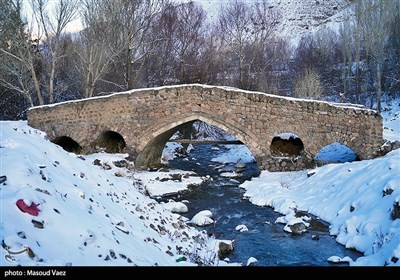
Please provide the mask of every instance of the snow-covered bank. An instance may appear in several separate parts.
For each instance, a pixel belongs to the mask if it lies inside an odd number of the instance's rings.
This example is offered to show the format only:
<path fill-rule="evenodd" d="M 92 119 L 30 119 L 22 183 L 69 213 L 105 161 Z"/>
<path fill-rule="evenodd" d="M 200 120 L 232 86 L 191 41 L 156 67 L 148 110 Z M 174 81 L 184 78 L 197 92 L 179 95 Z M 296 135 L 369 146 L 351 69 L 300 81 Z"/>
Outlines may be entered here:
<path fill-rule="evenodd" d="M 210 252 L 215 252 L 216 241 L 207 237 L 205 233 L 186 225 L 187 219 L 166 209 L 160 204 L 144 195 L 142 186 L 130 177 L 128 169 L 116 166 L 126 155 L 97 154 L 88 156 L 79 156 L 69 153 L 45 139 L 44 133 L 29 127 L 25 122 L 0 122 L 0 195 L 1 211 L 0 236 L 2 243 L 0 258 L 0 266 L 18 265 L 27 266 L 77 266 L 128 266 L 132 265 L 147 266 L 159 265 L 164 266 L 196 265 L 195 259 L 200 260 L 207 257 L 210 265 L 224 264 L 216 258 L 210 258 Z M 12 254 L 21 250 L 22 254 Z"/>
<path fill-rule="evenodd" d="M 198 176 L 194 173 L 180 170 L 168 170 L 170 171 L 144 172 L 136 173 L 135 177 L 140 179 L 145 187 L 150 197 L 154 198 L 176 194 L 185 191 L 187 191 L 189 187 L 193 186 L 194 187 L 199 185 L 209 178 L 203 178 Z"/>
<path fill-rule="evenodd" d="M 225 147 L 229 149 L 226 153 L 220 155 L 212 159 L 213 162 L 228 163 L 246 163 L 250 162 L 255 161 L 255 159 L 252 154 L 251 152 L 246 146 L 242 145 L 225 145 Z"/>
<path fill-rule="evenodd" d="M 396 150 L 381 158 L 365 161 L 340 164 L 331 164 L 315 169 L 315 174 L 308 177 L 308 171 L 292 172 L 262 172 L 259 178 L 255 178 L 240 185 L 247 190 L 245 194 L 253 204 L 272 207 L 277 211 L 286 215 L 286 223 L 295 218 L 294 211 L 299 210 L 307 211 L 330 223 L 330 234 L 337 236 L 337 241 L 349 248 L 353 248 L 364 253 L 365 256 L 354 261 L 353 265 L 372 265 L 376 266 L 389 265 L 400 265 L 397 261 L 400 257 L 400 217 L 395 212 L 400 210 L 398 206 L 400 198 L 400 150 Z"/>

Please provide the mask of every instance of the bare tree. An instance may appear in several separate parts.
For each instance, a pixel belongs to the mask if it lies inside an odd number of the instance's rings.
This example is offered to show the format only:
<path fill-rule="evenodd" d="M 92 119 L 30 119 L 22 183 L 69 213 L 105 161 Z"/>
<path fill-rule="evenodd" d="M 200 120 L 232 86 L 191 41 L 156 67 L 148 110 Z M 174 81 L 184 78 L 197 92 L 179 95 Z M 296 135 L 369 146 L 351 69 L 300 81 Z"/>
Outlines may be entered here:
<path fill-rule="evenodd" d="M 150 44 L 147 40 L 148 32 L 154 16 L 158 13 L 164 1 L 124 0 L 110 1 L 112 0 L 84 0 L 82 14 L 83 26 L 86 28 L 81 32 L 78 40 L 77 55 L 79 59 L 80 63 L 78 64 L 83 77 L 84 97 L 93 97 L 96 87 L 101 82 L 111 85 L 115 88 L 125 90 L 135 87 L 139 75 L 144 64 L 143 61 L 151 48 Z M 115 73 L 117 69 L 123 74 L 121 79 Z M 120 71 L 121 67 L 124 71 Z"/>
<path fill-rule="evenodd" d="M 23 95 L 28 101 L 31 106 L 39 104 L 51 103 L 55 103 L 55 82 L 60 59 L 63 57 L 63 33 L 67 24 L 74 19 L 74 14 L 76 7 L 76 2 L 72 0 L 60 0 L 55 4 L 53 13 L 48 11 L 48 0 L 33 0 L 32 3 L 33 18 L 30 23 L 14 28 L 15 33 L 7 46 L 1 48 L 2 58 L 7 62 L 2 64 L 2 84 L 13 91 Z M 21 19 L 22 2 L 18 0 L 11 0 L 7 2 L 19 11 Z M 54 17 L 50 16 L 52 13 Z"/>
<path fill-rule="evenodd" d="M 296 97 L 305 97 L 315 99 L 319 99 L 320 95 L 323 93 L 324 89 L 320 81 L 320 77 L 319 76 L 315 70 L 311 68 L 306 68 L 304 71 L 303 75 L 296 79 L 294 92 Z"/>
<path fill-rule="evenodd" d="M 117 48 L 122 48 L 119 56 L 124 72 L 124 89 L 131 89 L 137 86 L 139 77 L 145 64 L 146 58 L 149 53 L 154 47 L 154 38 L 149 33 L 156 16 L 160 13 L 164 6 L 169 1 L 165 0 L 106 0 L 104 6 L 108 17 L 116 18 L 113 24 L 113 30 L 117 35 L 115 43 Z"/>
<path fill-rule="evenodd" d="M 152 33 L 156 36 L 155 41 L 157 41 L 150 60 L 151 67 L 157 73 L 154 77 L 159 85 L 173 83 L 186 83 L 199 82 L 204 78 L 203 63 L 206 55 L 205 46 L 205 22 L 206 16 L 205 12 L 201 6 L 193 2 L 178 4 L 171 3 L 166 5 L 162 12 L 157 19 L 157 23 L 153 26 Z"/>
<path fill-rule="evenodd" d="M 265 91 L 265 85 L 261 81 L 274 76 L 267 76 L 274 68 L 279 61 L 283 65 L 286 52 L 285 42 L 276 35 L 275 26 L 280 16 L 270 8 L 267 1 L 257 1 L 249 6 L 243 1 L 236 0 L 220 8 L 218 27 L 221 44 L 220 48 L 228 62 L 226 66 L 224 75 L 228 83 L 246 89 L 259 89 L 260 85 Z"/>
<path fill-rule="evenodd" d="M 237 69 L 237 85 L 243 89 L 245 84 L 244 80 L 246 68 L 245 65 L 245 47 L 250 41 L 252 36 L 250 26 L 250 17 L 247 5 L 243 2 L 235 0 L 225 7 L 220 9 L 219 20 L 219 27 L 222 45 L 232 63 L 229 67 L 227 75 L 229 75 L 228 79 L 232 79 L 231 76 L 236 74 L 232 69 Z"/>
<path fill-rule="evenodd" d="M 40 86 L 40 68 L 41 56 L 40 56 L 38 40 L 34 39 L 27 28 L 27 23 L 22 21 L 22 1 L 18 0 L 11 0 L 9 1 L 2 1 L 2 12 L 4 15 L 4 23 L 2 33 L 5 37 L 1 37 L 4 41 L 0 47 L 0 56 L 1 62 L 0 81 L 2 85 L 12 91 L 24 96 L 31 106 L 39 104 L 40 105 L 45 104 L 45 100 L 42 94 Z"/>
<path fill-rule="evenodd" d="M 366 51 L 371 55 L 375 63 L 376 69 L 376 80 L 375 80 L 377 95 L 377 111 L 381 111 L 382 80 L 382 73 L 383 65 L 387 52 L 386 46 L 387 46 L 391 31 L 390 27 L 393 21 L 396 20 L 395 16 L 397 1 L 375 0 L 356 1 L 357 8 L 356 8 L 358 23 L 361 27 Z"/>
<path fill-rule="evenodd" d="M 351 21 L 350 25 L 351 29 L 351 33 L 353 40 L 354 55 L 355 73 L 355 78 L 354 78 L 356 86 L 355 93 L 357 103 L 361 103 L 361 89 L 362 83 L 361 78 L 362 74 L 361 65 L 361 58 L 363 38 L 361 27 L 358 23 L 360 20 L 359 16 L 360 12 L 356 10 L 359 9 L 360 5 L 353 5 L 353 12 L 355 15 Z"/>
<path fill-rule="evenodd" d="M 400 19 L 400 2 L 397 1 L 397 4 L 395 5 L 394 12 L 395 13 L 394 18 L 397 19 L 392 22 L 391 29 L 391 34 L 389 39 L 388 52 L 388 64 L 389 71 L 388 75 L 389 85 L 389 89 L 393 92 L 400 93 Z"/>
<path fill-rule="evenodd" d="M 253 39 L 249 46 L 248 59 L 248 69 L 247 76 L 250 83 L 248 88 L 254 90 L 258 90 L 278 92 L 277 86 L 279 86 L 279 77 L 275 74 L 283 71 L 289 56 L 289 50 L 287 41 L 276 34 L 276 25 L 280 19 L 279 13 L 271 9 L 268 1 L 260 1 L 251 6 L 250 18 L 251 22 Z"/>
<path fill-rule="evenodd" d="M 350 86 L 350 80 L 352 75 L 353 49 L 352 31 L 352 27 L 350 22 L 347 21 L 342 23 L 339 32 L 340 37 L 341 41 L 340 47 L 342 56 L 341 71 L 342 90 L 340 94 L 341 98 L 343 99 L 347 97 Z"/>
<path fill-rule="evenodd" d="M 32 0 L 31 4 L 33 13 L 35 19 L 37 34 L 41 43 L 41 49 L 47 65 L 45 86 L 47 90 L 48 102 L 53 103 L 56 101 L 58 93 L 56 89 L 56 78 L 60 67 L 59 66 L 61 59 L 65 56 L 64 49 L 64 45 L 65 31 L 68 24 L 77 18 L 78 0 L 60 0 L 56 2 L 55 6 L 49 8 L 49 0 Z"/>
<path fill-rule="evenodd" d="M 13 52 L 13 46 L 16 44 L 15 37 L 21 30 L 24 26 L 20 16 L 20 6 L 12 4 L 17 4 L 20 2 L 15 2 L 0 0 L 0 120 L 7 119 L 13 119 L 20 118 L 26 106 L 25 102 L 28 102 L 31 97 L 30 92 L 18 91 L 18 80 L 15 79 L 21 76 L 19 75 L 13 75 L 9 70 L 24 69 L 24 68 L 21 62 L 15 69 L 12 64 L 14 62 L 13 57 L 8 54 Z M 12 90 L 15 86 L 17 90 Z M 32 103 L 31 101 L 28 106 Z"/>
<path fill-rule="evenodd" d="M 81 17 L 84 29 L 80 32 L 76 42 L 76 48 L 77 66 L 82 77 L 83 97 L 92 97 L 94 94 L 95 88 L 101 79 L 105 76 L 111 65 L 116 59 L 120 53 L 120 48 L 115 48 L 115 34 L 112 23 L 115 23 L 115 18 L 113 18 L 103 10 L 103 1 L 91 0 L 84 0 L 82 8 Z"/>

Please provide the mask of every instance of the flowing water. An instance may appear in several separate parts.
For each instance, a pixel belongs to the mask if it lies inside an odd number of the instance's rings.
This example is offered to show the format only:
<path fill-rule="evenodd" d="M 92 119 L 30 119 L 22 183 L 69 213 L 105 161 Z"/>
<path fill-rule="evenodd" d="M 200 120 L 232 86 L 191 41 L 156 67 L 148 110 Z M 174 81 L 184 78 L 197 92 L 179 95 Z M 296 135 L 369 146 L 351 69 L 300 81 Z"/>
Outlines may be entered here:
<path fill-rule="evenodd" d="M 184 216 L 190 219 L 198 212 L 204 210 L 211 210 L 216 223 L 200 229 L 205 229 L 219 239 L 234 240 L 234 250 L 228 257 L 231 262 L 241 263 L 245 266 L 250 257 L 257 258 L 259 266 L 329 266 L 336 265 L 347 266 L 347 264 L 331 264 L 326 260 L 333 255 L 341 257 L 349 256 L 354 260 L 363 255 L 353 250 L 349 250 L 335 241 L 334 237 L 329 235 L 329 231 L 315 231 L 311 230 L 301 235 L 293 235 L 283 230 L 284 225 L 274 222 L 281 215 L 269 207 L 261 207 L 251 204 L 248 200 L 243 198 L 244 189 L 238 187 L 240 183 L 259 175 L 259 171 L 255 162 L 247 163 L 244 171 L 240 177 L 234 178 L 238 183 L 229 178 L 220 176 L 221 172 L 236 170 L 233 164 L 221 167 L 220 163 L 212 162 L 211 159 L 226 151 L 227 147 L 220 145 L 218 151 L 210 145 L 195 145 L 186 158 L 177 158 L 170 161 L 169 165 L 173 168 L 193 171 L 202 176 L 210 175 L 213 180 L 198 187 L 193 188 L 188 192 L 175 198 L 176 201 L 187 200 L 186 204 L 190 210 Z M 247 225 L 248 232 L 239 232 L 235 230 L 237 225 Z M 319 235 L 319 240 L 311 239 L 313 235 Z"/>

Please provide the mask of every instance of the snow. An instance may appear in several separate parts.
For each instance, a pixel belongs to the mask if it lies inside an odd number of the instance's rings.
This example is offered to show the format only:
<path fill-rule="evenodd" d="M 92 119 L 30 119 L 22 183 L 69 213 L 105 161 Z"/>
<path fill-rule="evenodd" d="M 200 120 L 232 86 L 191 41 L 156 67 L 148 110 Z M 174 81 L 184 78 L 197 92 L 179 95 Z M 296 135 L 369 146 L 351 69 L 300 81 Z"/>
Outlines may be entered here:
<path fill-rule="evenodd" d="M 248 231 L 248 230 L 247 226 L 242 224 L 243 225 L 239 225 L 235 227 L 235 230 L 240 232 L 244 232 Z"/>
<path fill-rule="evenodd" d="M 167 142 L 163 151 L 161 159 L 163 164 L 169 163 L 168 162 L 168 161 L 173 159 L 177 156 L 175 156 L 175 152 L 179 149 L 183 147 L 182 146 L 180 143 L 176 142 Z"/>
<path fill-rule="evenodd" d="M 251 152 L 246 146 L 242 145 L 225 145 L 226 148 L 230 150 L 221 154 L 211 160 L 211 161 L 225 164 L 228 163 L 246 163 L 255 161 L 255 159 L 252 154 Z"/>
<path fill-rule="evenodd" d="M 400 100 L 399 98 L 392 101 L 387 102 L 383 102 L 382 105 L 383 110 L 381 114 L 384 122 L 383 135 L 384 139 L 391 141 L 399 140 L 400 122 Z"/>
<path fill-rule="evenodd" d="M 250 257 L 247 262 L 247 266 L 253 265 L 258 263 L 258 260 L 256 258 L 252 257 Z"/>
<path fill-rule="evenodd" d="M 9 251 L 4 248 L 0 250 L 0 266 L 155 266 L 171 266 L 196 265 L 195 260 L 205 258 L 212 252 L 216 253 L 214 246 L 215 240 L 187 224 L 188 219 L 172 212 L 146 195 L 130 169 L 116 167 L 112 162 L 124 159 L 124 154 L 111 155 L 102 153 L 85 156 L 79 156 L 65 151 L 60 147 L 47 140 L 44 133 L 29 127 L 25 121 L 0 121 L 0 176 L 7 176 L 6 181 L 0 185 L 1 220 L 0 227 L 0 238 Z M 20 211 L 16 205 L 18 199 L 23 199 L 28 205 L 32 203 L 39 204 L 40 211 L 37 217 Z M 107 163 L 112 167 L 108 170 L 93 164 L 94 159 L 99 159 L 102 164 Z M 20 251 L 26 244 L 32 254 L 24 252 L 15 256 L 7 253 Z M 225 265 L 225 262 L 209 258 L 215 261 L 212 265 Z M 188 261 L 182 262 L 176 261 L 180 256 L 185 256 Z M 115 176 L 116 172 L 127 175 L 120 177 Z M 153 176 L 161 176 L 155 172 Z"/>
<path fill-rule="evenodd" d="M 332 256 L 328 258 L 328 261 L 334 263 L 352 263 L 353 261 L 350 257 L 346 257 L 342 258 L 337 256 Z"/>
<path fill-rule="evenodd" d="M 293 133 L 280 133 L 282 134 L 278 134 L 277 137 L 284 140 L 296 139 L 299 138 L 298 135 L 297 135 Z"/>
<path fill-rule="evenodd" d="M 211 89 L 215 88 L 227 91 L 233 92 L 253 94 L 266 96 L 270 98 L 279 99 L 283 99 L 289 101 L 299 101 L 311 103 L 313 104 L 318 103 L 323 103 L 329 106 L 334 107 L 338 107 L 352 109 L 355 111 L 376 112 L 376 110 L 366 108 L 358 104 L 354 104 L 334 103 L 326 101 L 305 99 L 286 96 L 280 96 L 263 92 L 245 90 L 233 87 L 227 86 L 215 86 L 211 85 L 199 84 L 193 83 L 195 84 L 185 84 L 162 86 L 158 87 L 148 88 L 133 89 L 128 91 L 112 93 L 108 95 L 104 95 L 82 99 L 72 100 L 51 104 L 36 106 L 28 109 L 31 110 L 37 108 L 50 108 L 72 103 L 90 102 L 92 100 L 113 98 L 114 96 L 123 95 L 135 95 L 148 92 L 161 91 L 167 89 L 178 89 L 184 87 L 200 87 L 206 89 Z"/>
<path fill-rule="evenodd" d="M 188 212 L 188 208 L 184 203 L 180 202 L 171 201 L 165 204 L 164 203 L 164 207 L 174 213 L 184 213 Z"/>
<path fill-rule="evenodd" d="M 191 186 L 197 186 L 204 182 L 207 178 L 200 177 L 195 174 L 196 173 L 179 170 L 171 170 L 167 171 L 147 172 L 139 172 L 134 174 L 135 178 L 137 178 L 144 184 L 147 191 L 150 197 L 154 198 L 161 197 L 174 194 L 185 191 Z M 175 176 L 179 179 L 174 179 Z"/>
<path fill-rule="evenodd" d="M 234 172 L 224 172 L 220 174 L 221 177 L 225 177 L 230 178 L 228 177 L 234 178 L 240 176 L 238 173 Z"/>
<path fill-rule="evenodd" d="M 205 210 L 201 211 L 194 216 L 193 217 L 190 222 L 199 226 L 203 226 L 211 224 L 215 223 L 214 222 L 212 218 L 213 215 L 211 211 L 209 210 Z"/>
<path fill-rule="evenodd" d="M 215 256 L 219 241 L 192 227 L 191 223 L 205 225 L 213 222 L 211 212 L 207 210 L 196 214 L 191 221 L 173 212 L 185 210 L 182 204 L 158 203 L 147 195 L 156 197 L 187 190 L 189 186 L 199 184 L 208 178 L 199 177 L 190 172 L 176 170 L 151 172 L 137 172 L 132 169 L 116 167 L 114 162 L 124 160 L 127 154 L 110 154 L 102 153 L 80 156 L 66 152 L 60 147 L 49 142 L 43 132 L 29 127 L 25 121 L 0 121 L 0 176 L 7 176 L 6 181 L 0 184 L 1 221 L 0 226 L 0 236 L 9 251 L 18 251 L 27 246 L 29 250 L 17 255 L 9 255 L 5 248 L 0 251 L 0 266 L 45 266 L 124 266 L 128 265 L 151 266 L 178 266 L 195 265 L 198 257 L 208 260 L 207 265 L 237 265 L 218 260 Z M 307 228 L 309 217 L 296 217 L 296 211 L 305 211 L 329 223 L 330 234 L 341 244 L 364 253 L 362 257 L 352 261 L 346 256 L 331 256 L 329 261 L 349 262 L 350 266 L 400 266 L 400 218 L 391 216 L 400 199 L 400 148 L 382 157 L 370 160 L 329 164 L 314 169 L 295 172 L 274 172 L 262 171 L 260 176 L 240 185 L 245 191 L 244 196 L 257 205 L 270 206 L 283 215 L 275 221 L 285 228 L 301 223 Z M 384 138 L 392 141 L 400 140 L 399 99 L 383 104 Z M 229 145 L 227 153 L 213 160 L 222 163 L 243 163 L 255 160 L 245 146 Z M 40 211 L 37 217 L 21 212 L 15 204 L 20 198 L 28 205 L 37 204 Z M 98 166 L 93 164 L 96 159 L 101 160 Z"/>

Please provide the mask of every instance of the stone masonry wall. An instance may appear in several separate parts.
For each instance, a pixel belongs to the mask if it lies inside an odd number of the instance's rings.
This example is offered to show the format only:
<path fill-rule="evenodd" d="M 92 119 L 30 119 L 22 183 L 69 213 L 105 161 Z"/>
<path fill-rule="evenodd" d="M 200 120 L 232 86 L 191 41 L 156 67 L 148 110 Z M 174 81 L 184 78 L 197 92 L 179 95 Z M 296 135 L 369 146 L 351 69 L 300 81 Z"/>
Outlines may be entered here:
<path fill-rule="evenodd" d="M 361 159 L 372 159 L 383 142 L 382 133 L 382 118 L 377 112 L 355 106 L 348 106 L 315 101 L 275 96 L 263 93 L 246 91 L 230 88 L 193 84 L 158 88 L 134 90 L 122 93 L 117 93 L 106 96 L 31 108 L 28 114 L 28 125 L 45 131 L 51 140 L 61 136 L 69 136 L 80 144 L 87 152 L 93 151 L 93 144 L 102 132 L 111 131 L 119 133 L 124 139 L 127 145 L 127 151 L 135 157 L 137 168 L 145 168 L 160 162 L 160 156 L 165 143 L 181 124 L 194 120 L 204 121 L 223 129 L 247 145 L 258 162 L 260 169 L 276 170 L 295 170 L 307 168 L 312 159 L 321 148 L 334 142 L 340 142 L 355 151 Z M 304 154 L 301 159 L 282 160 L 271 156 L 270 145 L 273 137 L 286 132 L 298 134 L 304 145 Z"/>

